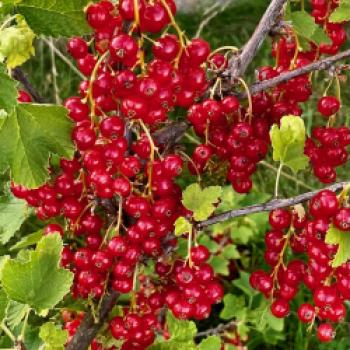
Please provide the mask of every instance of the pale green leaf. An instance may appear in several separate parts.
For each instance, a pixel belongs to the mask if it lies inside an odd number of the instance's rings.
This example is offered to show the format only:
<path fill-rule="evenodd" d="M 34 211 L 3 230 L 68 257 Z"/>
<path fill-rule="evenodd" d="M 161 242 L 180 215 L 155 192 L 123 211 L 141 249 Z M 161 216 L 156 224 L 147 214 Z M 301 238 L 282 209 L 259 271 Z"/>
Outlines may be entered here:
<path fill-rule="evenodd" d="M 5 119 L 0 120 L 0 171 L 5 171 L 9 166 L 14 181 L 30 188 L 34 188 L 38 187 L 46 181 L 48 176 L 49 155 L 53 153 L 69 158 L 73 156 L 74 148 L 71 138 L 72 123 L 67 116 L 67 110 L 62 107 L 50 105 L 21 104 Z"/>
<path fill-rule="evenodd" d="M 218 274 L 225 276 L 228 276 L 229 274 L 229 261 L 224 257 L 219 255 L 217 256 L 212 256 L 209 263 L 213 268 L 215 273 Z"/>
<path fill-rule="evenodd" d="M 334 10 L 329 18 L 329 22 L 336 23 L 338 23 L 350 20 L 350 1 L 348 0 L 343 0 L 340 2 L 340 6 L 339 6 Z"/>
<path fill-rule="evenodd" d="M 14 68 L 21 65 L 27 61 L 34 53 L 33 41 L 35 37 L 34 33 L 24 20 L 19 16 L 17 16 L 17 25 L 7 27 L 0 31 L 0 60 L 3 61 L 6 59 L 6 65 L 10 68 Z"/>
<path fill-rule="evenodd" d="M 2 64 L 0 64 L 0 110 L 5 111 L 10 114 L 12 110 L 17 104 L 17 95 L 18 97 L 17 88 L 17 83 L 7 74 L 5 66 Z M 3 113 L 2 119 L 6 117 Z"/>
<path fill-rule="evenodd" d="M 239 259 L 240 255 L 237 249 L 237 246 L 231 244 L 226 246 L 225 246 L 222 252 L 222 254 L 225 258 L 230 260 L 235 259 Z"/>
<path fill-rule="evenodd" d="M 192 231 L 192 224 L 184 217 L 179 217 L 175 222 L 175 234 L 176 236 L 180 236 L 184 234 L 189 233 Z"/>
<path fill-rule="evenodd" d="M 294 29 L 299 36 L 313 42 L 317 44 L 324 43 L 330 43 L 330 39 L 325 32 L 320 26 L 315 23 L 314 19 L 308 12 L 304 11 L 298 11 L 291 13 L 291 19 Z"/>
<path fill-rule="evenodd" d="M 35 250 L 30 253 L 30 260 L 22 262 L 16 259 L 7 260 L 4 265 L 2 273 L 2 284 L 9 298 L 18 302 L 29 305 L 39 313 L 44 310 L 53 308 L 70 290 L 73 278 L 73 274 L 69 271 L 59 267 L 59 263 L 63 247 L 63 243 L 59 234 L 52 234 L 41 239 Z"/>
<path fill-rule="evenodd" d="M 10 300 L 6 312 L 6 316 L 5 320 L 7 325 L 12 329 L 16 328 L 22 321 L 29 310 L 30 308 L 28 305 L 16 302 L 12 300 Z"/>
<path fill-rule="evenodd" d="M 220 350 L 221 348 L 221 341 L 220 337 L 216 336 L 210 336 L 202 341 L 199 345 L 198 348 L 200 350 Z"/>
<path fill-rule="evenodd" d="M 273 125 L 271 129 L 270 134 L 273 150 L 273 159 L 280 162 L 284 165 L 290 167 L 294 172 L 305 169 L 308 163 L 308 158 L 304 153 L 306 134 L 304 122 L 300 117 L 294 116 L 284 116 L 281 120 L 280 127 L 276 124 Z"/>
<path fill-rule="evenodd" d="M 64 330 L 57 326 L 52 322 L 47 322 L 40 327 L 39 336 L 42 340 L 43 340 L 44 344 L 43 350 L 64 350 L 64 346 L 67 341 L 68 337 L 68 333 L 67 330 Z"/>
<path fill-rule="evenodd" d="M 25 236 L 13 246 L 9 249 L 12 251 L 12 250 L 16 250 L 26 248 L 36 244 L 39 242 L 43 235 L 42 229 L 38 231 L 33 233 Z"/>
<path fill-rule="evenodd" d="M 166 323 L 171 337 L 171 339 L 175 339 L 179 341 L 183 341 L 192 340 L 195 336 L 197 332 L 197 328 L 194 322 L 193 321 L 181 320 L 177 319 L 172 313 L 173 312 L 168 311 L 166 319 Z"/>
<path fill-rule="evenodd" d="M 335 268 L 340 266 L 346 262 L 350 259 L 350 231 L 342 231 L 331 225 L 327 232 L 325 240 L 328 244 L 338 245 L 337 252 L 332 262 L 332 267 Z"/>
<path fill-rule="evenodd" d="M 206 188 L 202 190 L 199 184 L 195 183 L 187 187 L 183 193 L 183 203 L 185 207 L 193 212 L 193 216 L 196 221 L 200 221 L 205 220 L 214 212 L 215 208 L 214 204 L 218 203 L 223 189 L 219 186 L 211 186 Z"/>
<path fill-rule="evenodd" d="M 85 0 L 22 0 L 17 7 L 18 12 L 22 14 L 35 33 L 55 37 L 63 36 L 68 37 L 75 35 L 82 35 L 90 33 L 91 31 L 85 19 L 84 8 L 89 1 Z"/>
<path fill-rule="evenodd" d="M 20 228 L 22 224 L 25 220 L 28 213 L 27 203 L 23 200 L 15 198 L 11 193 L 0 198 L 0 242 L 5 245 L 14 235 Z"/>
<path fill-rule="evenodd" d="M 3 289 L 1 289 L 0 292 L 0 323 L 3 321 L 6 315 L 6 311 L 8 306 L 9 301 L 7 295 Z"/>
<path fill-rule="evenodd" d="M 219 317 L 225 320 L 229 320 L 234 318 L 238 320 L 239 321 L 244 321 L 247 315 L 247 309 L 245 303 L 245 298 L 242 296 L 238 296 L 231 294 L 226 294 L 223 300 L 224 304 L 224 308 L 222 310 Z"/>
<path fill-rule="evenodd" d="M 198 244 L 203 245 L 208 248 L 208 249 L 211 253 L 215 253 L 217 252 L 219 248 L 219 244 L 214 240 L 207 234 L 202 234 L 197 238 Z"/>

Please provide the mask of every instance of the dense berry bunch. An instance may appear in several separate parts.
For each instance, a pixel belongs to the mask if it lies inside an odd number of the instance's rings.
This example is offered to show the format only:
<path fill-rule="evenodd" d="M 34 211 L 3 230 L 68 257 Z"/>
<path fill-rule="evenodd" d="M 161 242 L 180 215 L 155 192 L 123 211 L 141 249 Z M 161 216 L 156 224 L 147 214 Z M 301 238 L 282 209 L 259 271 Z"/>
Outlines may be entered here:
<path fill-rule="evenodd" d="M 315 127 L 312 133 L 312 137 L 307 140 L 305 149 L 305 153 L 309 158 L 314 171 L 315 176 L 323 183 L 330 183 L 336 181 L 336 168 L 345 164 L 348 159 L 348 153 L 347 148 L 350 144 L 350 128 L 343 126 L 345 127 L 329 127 L 325 128 L 321 127 Z"/>
<path fill-rule="evenodd" d="M 332 268 L 332 262 L 338 249 L 338 245 L 326 243 L 326 235 L 328 230 L 333 227 L 341 231 L 342 235 L 348 235 L 350 228 L 350 209 L 342 203 L 342 195 L 338 199 L 334 191 L 324 190 L 315 195 L 309 202 L 308 213 L 304 216 L 300 216 L 300 207 L 299 213 L 285 209 L 276 209 L 270 213 L 270 224 L 272 228 L 265 236 L 266 249 L 265 256 L 265 261 L 271 268 L 270 273 L 260 270 L 252 273 L 250 280 L 251 286 L 264 294 L 268 298 L 272 297 L 271 312 L 277 317 L 286 317 L 290 312 L 290 303 L 296 296 L 302 284 L 311 291 L 312 297 L 310 301 L 299 306 L 298 317 L 302 322 L 312 325 L 318 320 L 317 333 L 319 340 L 325 342 L 332 340 L 335 335 L 333 324 L 342 321 L 346 315 L 344 302 L 350 298 L 350 280 L 349 275 L 350 263 L 348 262 L 337 268 Z M 288 248 L 298 257 L 291 259 L 287 264 L 286 260 Z"/>

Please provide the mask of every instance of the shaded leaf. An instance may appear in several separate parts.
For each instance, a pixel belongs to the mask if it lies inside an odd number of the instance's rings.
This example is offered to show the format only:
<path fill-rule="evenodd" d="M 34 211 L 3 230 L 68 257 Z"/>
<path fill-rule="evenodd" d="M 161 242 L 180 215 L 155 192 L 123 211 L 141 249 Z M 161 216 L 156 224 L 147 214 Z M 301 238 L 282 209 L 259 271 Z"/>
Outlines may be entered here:
<path fill-rule="evenodd" d="M 11 78 L 7 73 L 3 64 L 0 64 L 0 110 L 3 110 L 7 112 L 7 113 L 11 113 L 13 108 L 17 105 L 17 95 L 18 97 L 17 89 L 17 85 L 16 81 Z M 2 119 L 6 117 L 8 115 L 4 114 L 6 115 L 3 115 Z"/>

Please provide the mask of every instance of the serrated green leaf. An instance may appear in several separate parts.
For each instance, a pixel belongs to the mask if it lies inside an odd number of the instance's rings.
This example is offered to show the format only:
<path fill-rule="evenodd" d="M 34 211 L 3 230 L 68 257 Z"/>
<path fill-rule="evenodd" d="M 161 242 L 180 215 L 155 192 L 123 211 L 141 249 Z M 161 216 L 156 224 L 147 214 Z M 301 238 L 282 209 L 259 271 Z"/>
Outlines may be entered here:
<path fill-rule="evenodd" d="M 245 303 L 245 298 L 242 296 L 238 296 L 231 294 L 226 294 L 223 300 L 224 304 L 224 308 L 222 310 L 219 317 L 225 320 L 229 320 L 234 318 L 238 320 L 239 321 L 243 321 L 246 319 L 247 313 L 247 309 Z"/>
<path fill-rule="evenodd" d="M 332 13 L 329 18 L 329 22 L 336 23 L 338 23 L 350 20 L 350 1 L 348 0 L 341 0 L 340 3 L 340 4 Z"/>
<path fill-rule="evenodd" d="M 222 252 L 222 255 L 227 259 L 231 260 L 235 259 L 239 259 L 240 255 L 238 251 L 236 246 L 232 244 L 226 245 Z"/>
<path fill-rule="evenodd" d="M 323 44 L 331 44 L 332 42 L 328 35 L 326 33 L 322 28 L 318 26 L 312 36 L 311 39 L 314 43 L 318 45 Z"/>
<path fill-rule="evenodd" d="M 43 231 L 41 230 L 38 231 L 33 233 L 25 236 L 13 246 L 10 249 L 11 251 L 26 248 L 32 246 L 38 243 L 42 237 L 43 235 Z"/>
<path fill-rule="evenodd" d="M 304 153 L 306 133 L 304 122 L 300 117 L 294 116 L 284 116 L 281 120 L 280 127 L 276 124 L 273 125 L 271 129 L 270 134 L 273 150 L 273 159 L 280 162 L 284 165 L 290 167 L 294 172 L 305 169 L 308 163 L 309 159 Z"/>
<path fill-rule="evenodd" d="M 335 268 L 340 266 L 348 260 L 350 259 L 350 231 L 342 231 L 331 225 L 328 230 L 325 239 L 326 243 L 331 244 L 338 245 L 337 252 L 332 262 L 332 267 Z"/>
<path fill-rule="evenodd" d="M 215 208 L 214 204 L 218 203 L 219 200 L 222 193 L 222 188 L 219 186 L 211 186 L 206 188 L 202 190 L 199 184 L 195 183 L 187 187 L 183 193 L 183 199 L 182 201 L 185 207 L 193 212 L 193 216 L 196 221 L 200 221 L 205 220 L 214 212 Z"/>
<path fill-rule="evenodd" d="M 258 294 L 258 292 L 252 288 L 249 282 L 249 277 L 250 277 L 249 273 L 248 273 L 244 271 L 240 271 L 240 278 L 233 281 L 232 284 L 243 291 L 247 296 L 253 296 L 257 294 Z"/>
<path fill-rule="evenodd" d="M 64 0 L 22 0 L 20 4 L 17 7 L 18 12 L 23 15 L 31 28 L 38 34 L 56 37 L 63 36 L 68 37 L 76 35 L 82 35 L 91 33 L 91 29 L 87 24 L 83 10 L 89 1 L 85 0 L 72 0 L 68 1 Z"/>
<path fill-rule="evenodd" d="M 298 11 L 291 13 L 291 20 L 293 24 L 293 27 L 297 34 L 302 37 L 317 44 L 325 43 L 329 43 L 331 42 L 329 38 L 325 32 L 320 26 L 315 23 L 314 19 L 308 12 L 304 11 Z"/>
<path fill-rule="evenodd" d="M 172 313 L 173 312 L 168 311 L 166 319 L 166 323 L 171 337 L 171 339 L 175 339 L 179 341 L 183 341 L 192 340 L 195 336 L 197 332 L 197 328 L 194 322 L 193 321 L 181 320 L 177 319 Z"/>
<path fill-rule="evenodd" d="M 250 240 L 250 239 L 254 237 L 255 233 L 255 232 L 252 228 L 245 225 L 244 225 L 237 227 L 237 224 L 236 226 L 232 228 L 231 234 L 230 236 L 234 243 L 247 244 Z"/>
<path fill-rule="evenodd" d="M 200 350 L 220 350 L 221 348 L 221 341 L 220 337 L 216 336 L 210 336 L 202 341 L 199 345 L 198 348 Z"/>
<path fill-rule="evenodd" d="M 30 260 L 23 262 L 16 259 L 7 260 L 4 265 L 1 279 L 3 287 L 9 298 L 18 302 L 29 305 L 39 313 L 45 310 L 53 308 L 69 291 L 73 280 L 73 274 L 69 271 L 59 267 L 60 258 L 63 247 L 63 243 L 59 234 L 52 234 L 41 239 L 35 250 L 30 252 Z"/>
<path fill-rule="evenodd" d="M 6 316 L 5 320 L 7 325 L 12 329 L 16 328 L 21 322 L 24 318 L 30 308 L 28 305 L 16 302 L 12 300 L 10 300 L 6 312 Z"/>
<path fill-rule="evenodd" d="M 180 236 L 184 234 L 188 233 L 192 231 L 192 224 L 184 217 L 179 217 L 175 222 L 175 234 L 176 236 Z"/>
<path fill-rule="evenodd" d="M 10 68 L 14 68 L 21 65 L 27 61 L 34 54 L 34 50 L 33 43 L 35 36 L 34 32 L 28 26 L 24 19 L 17 15 L 17 25 L 7 27 L 0 31 L 0 60 L 3 62 L 6 58 L 6 65 Z"/>
<path fill-rule="evenodd" d="M 15 198 L 11 193 L 0 198 L 0 242 L 5 245 L 15 234 L 20 228 L 23 223 L 27 217 L 28 213 L 27 203 L 23 200 Z"/>
<path fill-rule="evenodd" d="M 198 237 L 198 244 L 203 245 L 208 248 L 208 249 L 211 253 L 215 253 L 218 251 L 219 247 L 218 243 L 217 243 L 206 234 L 203 234 Z"/>
<path fill-rule="evenodd" d="M 17 84 L 7 73 L 4 65 L 0 63 L 0 110 L 6 111 L 7 113 L 11 113 L 13 108 L 17 105 L 17 95 L 18 97 L 17 88 Z M 1 118 L 6 118 L 6 114 L 1 116 L 3 117 Z"/>
<path fill-rule="evenodd" d="M 276 331 L 281 332 L 283 331 L 284 327 L 284 319 L 275 317 L 271 312 L 270 309 L 268 309 L 265 314 L 266 320 L 269 327 L 270 328 Z"/>
<path fill-rule="evenodd" d="M 1 289 L 0 292 L 0 323 L 3 321 L 6 315 L 6 311 L 8 306 L 9 301 L 7 295 L 3 289 Z"/>
<path fill-rule="evenodd" d="M 72 124 L 68 118 L 66 109 L 62 107 L 51 105 L 21 104 L 5 119 L 0 120 L 0 154 L 2 155 L 0 159 L 0 171 L 5 171 L 9 166 L 14 181 L 30 188 L 34 188 L 38 187 L 46 181 L 48 177 L 49 154 L 54 153 L 69 158 L 73 156 L 74 148 L 71 137 Z"/>
<path fill-rule="evenodd" d="M 217 256 L 213 256 L 210 260 L 210 264 L 213 268 L 215 273 L 218 274 L 225 276 L 228 276 L 229 274 L 229 261 L 224 257 L 219 255 Z"/>
<path fill-rule="evenodd" d="M 57 326 L 52 322 L 47 322 L 40 327 L 39 336 L 42 340 L 43 340 L 44 344 L 43 350 L 64 350 L 64 346 L 67 341 L 68 337 L 68 333 L 67 330 L 64 330 Z"/>

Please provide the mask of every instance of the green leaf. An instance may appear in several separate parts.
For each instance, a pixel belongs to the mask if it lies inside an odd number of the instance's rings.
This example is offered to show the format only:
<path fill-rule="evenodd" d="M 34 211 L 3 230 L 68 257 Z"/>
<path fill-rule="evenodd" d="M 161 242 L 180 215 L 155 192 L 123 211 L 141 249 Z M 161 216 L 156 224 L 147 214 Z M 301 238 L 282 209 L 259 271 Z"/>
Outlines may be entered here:
<path fill-rule="evenodd" d="M 222 252 L 222 255 L 227 259 L 231 260 L 235 259 L 239 259 L 240 255 L 238 251 L 236 246 L 231 244 L 226 246 L 225 247 Z"/>
<path fill-rule="evenodd" d="M 245 300 L 244 296 L 238 296 L 231 294 L 226 294 L 223 300 L 224 304 L 224 308 L 222 310 L 219 317 L 225 320 L 229 320 L 234 318 L 238 320 L 239 321 L 244 321 L 246 318 L 247 313 L 247 309 L 245 304 Z"/>
<path fill-rule="evenodd" d="M 6 315 L 6 311 L 8 306 L 9 301 L 7 295 L 3 289 L 1 289 L 0 292 L 0 323 L 3 321 Z"/>
<path fill-rule="evenodd" d="M 252 288 L 249 282 L 249 280 L 250 274 L 244 271 L 240 271 L 240 278 L 233 281 L 232 284 L 243 291 L 247 296 L 253 296 L 257 294 L 258 294 L 258 292 Z"/>
<path fill-rule="evenodd" d="M 42 238 L 38 244 L 35 250 L 30 252 L 30 260 L 22 262 L 16 259 L 7 260 L 4 265 L 2 275 L 2 284 L 9 298 L 18 302 L 29 305 L 39 313 L 52 308 L 69 292 L 73 278 L 73 274 L 69 271 L 59 267 L 60 258 L 63 247 L 63 243 L 59 234 L 53 234 Z"/>
<path fill-rule="evenodd" d="M 220 337 L 216 336 L 210 336 L 202 341 L 199 345 L 198 348 L 200 350 L 220 350 L 221 348 L 221 341 Z"/>
<path fill-rule="evenodd" d="M 184 341 L 191 340 L 195 337 L 195 336 L 197 332 L 197 328 L 194 322 L 193 321 L 181 320 L 177 319 L 172 313 L 173 312 L 168 311 L 166 319 L 166 323 L 172 340 L 173 339 Z"/>
<path fill-rule="evenodd" d="M 69 37 L 75 35 L 81 35 L 88 34 L 92 31 L 87 24 L 83 10 L 89 1 L 85 0 L 22 0 L 17 7 L 18 12 L 22 14 L 34 32 L 41 35 L 57 37 L 62 36 Z"/>
<path fill-rule="evenodd" d="M 64 350 L 64 346 L 68 338 L 68 334 L 67 330 L 63 330 L 52 322 L 47 322 L 40 327 L 39 336 L 43 341 L 44 342 L 44 346 L 43 350 Z"/>
<path fill-rule="evenodd" d="M 241 226 L 233 228 L 231 232 L 231 238 L 234 242 L 235 243 L 247 244 L 250 240 L 250 239 L 254 237 L 255 233 L 255 232 L 251 227 L 244 225 Z"/>
<path fill-rule="evenodd" d="M 3 110 L 7 112 L 7 113 L 11 113 L 12 109 L 17 105 L 17 95 L 18 97 L 17 88 L 17 84 L 7 73 L 5 68 L 3 64 L 0 64 L 0 110 Z M 6 117 L 6 115 L 3 116 Z"/>
<path fill-rule="evenodd" d="M 21 65 L 27 61 L 34 53 L 33 41 L 35 37 L 34 33 L 23 19 L 19 16 L 17 16 L 17 25 L 8 27 L 0 31 L 0 60 L 3 62 L 6 58 L 6 65 L 10 68 L 14 68 Z"/>
<path fill-rule="evenodd" d="M 228 276 L 229 274 L 229 262 L 225 257 L 221 256 L 213 256 L 210 261 L 210 264 L 213 268 L 215 273 L 218 274 L 225 276 Z"/>
<path fill-rule="evenodd" d="M 11 300 L 8 305 L 6 312 L 6 323 L 11 329 L 15 329 L 21 322 L 22 321 L 29 310 L 30 309 L 28 305 L 20 303 L 14 302 L 16 301 Z"/>
<path fill-rule="evenodd" d="M 25 220 L 28 213 L 27 203 L 23 200 L 15 198 L 12 194 L 10 194 L 0 197 L 0 242 L 5 245 L 14 235 L 18 231 Z"/>
<path fill-rule="evenodd" d="M 348 0 L 341 0 L 340 3 L 340 5 L 334 10 L 329 18 L 329 22 L 336 23 L 338 23 L 350 20 L 350 1 Z"/>
<path fill-rule="evenodd" d="M 335 268 L 340 266 L 347 261 L 350 257 L 350 231 L 342 231 L 331 225 L 328 230 L 325 239 L 326 243 L 331 244 L 338 245 L 337 252 L 332 262 L 332 267 Z"/>
<path fill-rule="evenodd" d="M 206 188 L 202 190 L 199 184 L 195 183 L 187 187 L 183 193 L 183 203 L 185 207 L 193 212 L 193 216 L 196 221 L 200 221 L 208 219 L 210 215 L 214 212 L 215 208 L 214 204 L 218 203 L 220 197 L 222 193 L 222 188 L 219 186 L 211 186 Z"/>
<path fill-rule="evenodd" d="M 291 13 L 290 17 L 293 24 L 293 27 L 297 34 L 302 37 L 317 44 L 323 43 L 330 43 L 330 39 L 325 32 L 320 26 L 315 23 L 314 19 L 308 12 L 302 11 L 297 11 L 292 13 Z"/>
<path fill-rule="evenodd" d="M 197 238 L 198 244 L 203 245 L 208 248 L 208 249 L 211 253 L 215 253 L 217 252 L 219 248 L 219 244 L 212 239 L 211 238 L 208 234 L 202 234 Z"/>
<path fill-rule="evenodd" d="M 305 169 L 308 163 L 308 157 L 304 154 L 304 150 L 306 134 L 304 122 L 300 117 L 294 116 L 285 116 L 281 119 L 281 123 L 280 129 L 276 123 L 271 128 L 270 134 L 273 150 L 273 159 L 280 162 L 284 165 L 290 167 L 294 172 Z"/>
<path fill-rule="evenodd" d="M 192 231 L 192 224 L 184 217 L 179 217 L 175 222 L 175 234 L 176 236 L 180 236 L 184 234 L 188 233 Z"/>
<path fill-rule="evenodd" d="M 38 243 L 42 237 L 43 235 L 43 231 L 41 230 L 38 231 L 33 233 L 25 236 L 13 246 L 10 249 L 10 251 L 26 248 L 34 245 Z"/>
<path fill-rule="evenodd" d="M 74 148 L 71 139 L 71 134 L 72 124 L 68 118 L 66 109 L 62 107 L 50 105 L 20 104 L 6 119 L 0 120 L 0 154 L 2 155 L 0 159 L 0 171 L 5 171 L 9 166 L 14 181 L 30 188 L 34 188 L 38 187 L 46 181 L 48 177 L 49 154 L 54 153 L 64 157 L 69 158 L 73 156 Z"/>

